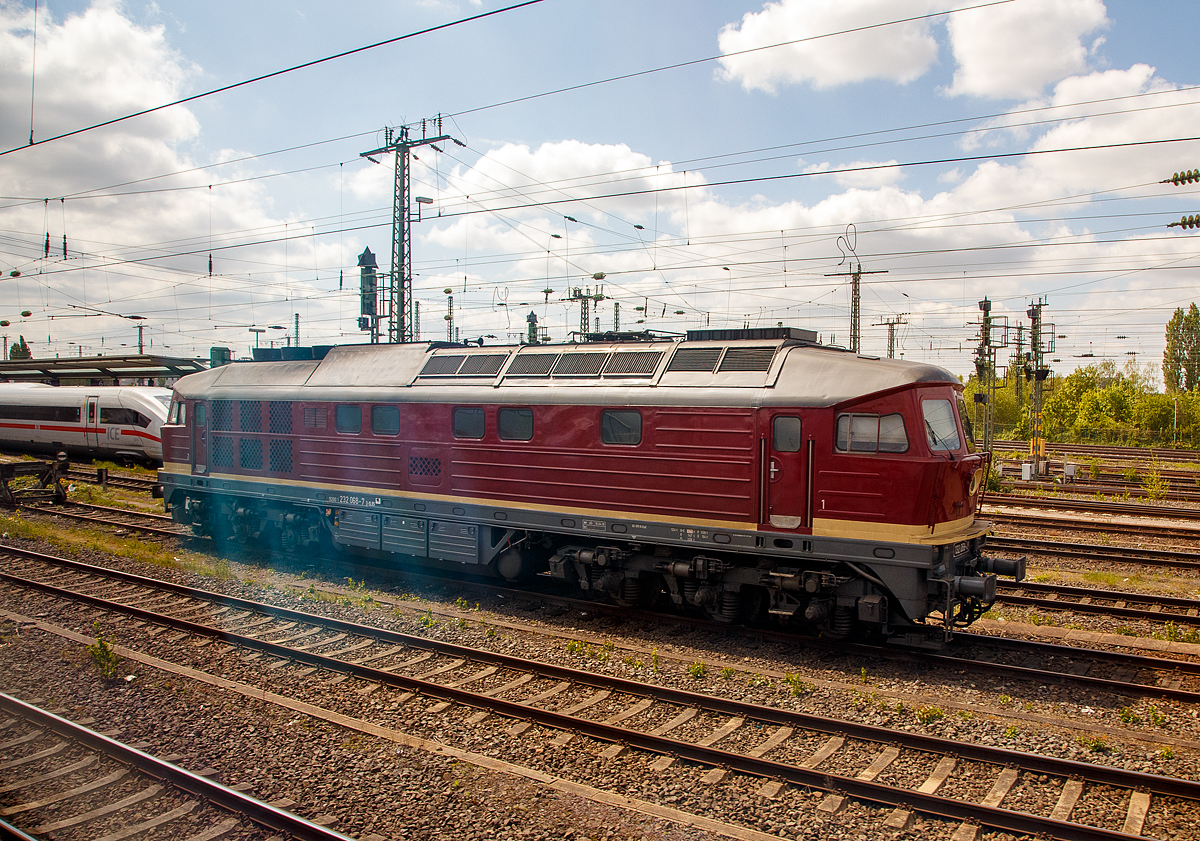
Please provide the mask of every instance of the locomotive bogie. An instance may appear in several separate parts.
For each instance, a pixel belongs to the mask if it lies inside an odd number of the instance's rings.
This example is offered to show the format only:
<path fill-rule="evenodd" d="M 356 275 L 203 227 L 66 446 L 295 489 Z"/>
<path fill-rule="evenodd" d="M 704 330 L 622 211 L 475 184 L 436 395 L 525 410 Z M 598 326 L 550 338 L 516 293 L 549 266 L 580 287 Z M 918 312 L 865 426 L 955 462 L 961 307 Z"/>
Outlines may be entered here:
<path fill-rule="evenodd" d="M 988 525 L 975 519 L 986 457 L 969 452 L 955 405 L 958 382 L 941 369 L 824 349 L 786 332 L 771 339 L 509 348 L 434 348 L 421 345 L 336 348 L 322 361 L 238 364 L 182 379 L 164 436 L 167 454 L 162 477 L 167 507 L 181 520 L 222 538 L 255 541 L 289 552 L 337 549 L 393 562 L 415 560 L 518 582 L 536 574 L 622 606 L 666 604 L 724 621 L 802 621 L 832 636 L 868 633 L 915 643 L 975 620 L 995 596 L 995 574 L 1018 574 L 1018 565 L 982 555 Z"/>

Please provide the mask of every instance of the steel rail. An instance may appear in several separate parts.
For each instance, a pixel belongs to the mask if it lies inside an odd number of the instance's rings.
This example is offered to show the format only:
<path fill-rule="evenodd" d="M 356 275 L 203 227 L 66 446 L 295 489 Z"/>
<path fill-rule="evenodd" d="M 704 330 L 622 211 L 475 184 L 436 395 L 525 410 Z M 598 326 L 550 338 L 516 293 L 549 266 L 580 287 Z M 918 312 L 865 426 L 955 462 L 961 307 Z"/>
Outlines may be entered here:
<path fill-rule="evenodd" d="M 60 517 L 76 521 L 97 525 L 103 525 L 120 527 L 165 537 L 190 539 L 195 536 L 186 531 L 174 530 L 153 526 L 122 522 L 97 516 L 91 516 L 70 511 L 57 507 L 51 507 L 28 505 L 20 505 L 21 508 L 50 516 Z M 121 512 L 123 516 L 141 516 L 139 512 Z M 112 511 L 119 511 L 119 509 L 106 509 Z"/>
<path fill-rule="evenodd" d="M 486 710 L 553 729 L 578 732 L 606 742 L 625 745 L 756 776 L 848 795 L 867 802 L 908 809 L 954 821 L 970 821 L 1000 830 L 1073 841 L 1115 841 L 1136 837 L 1124 833 L 955 799 L 732 752 L 577 717 L 298 650 L 253 638 L 0 573 L 0 579 L 103 609 L 120 611 L 141 619 L 200 636 L 217 637 L 230 644 L 445 701 Z M 477 662 L 502 662 L 516 670 L 568 677 L 583 685 L 618 688 L 629 695 L 751 717 L 768 723 L 788 724 L 888 743 L 900 743 L 918 750 L 984 761 L 1001 767 L 1015 765 L 1026 770 L 1194 800 L 1200 799 L 1200 783 L 1196 782 L 963 743 L 747 704 L 663 687 L 652 687 L 654 695 L 647 695 L 647 684 L 541 664 L 530 670 L 527 660 L 436 642 Z M 334 620 L 336 624 L 369 636 L 382 636 L 396 642 L 406 639 L 428 648 L 433 641 Z"/>
<path fill-rule="evenodd" d="M 302 841 L 354 841 L 350 837 L 231 789 L 41 709 L 6 694 L 0 692 L 0 708 L 62 735 L 70 740 L 87 746 L 107 756 L 175 787 L 273 830 L 286 833 Z"/>
<path fill-rule="evenodd" d="M 980 745 L 760 705 L 546 663 L 531 663 L 528 659 L 297 611 L 179 585 L 169 585 L 168 589 L 238 609 L 271 615 L 292 622 L 321 626 L 336 631 L 441 654 L 451 658 L 490 665 L 596 688 L 610 689 L 628 695 L 762 721 L 878 742 L 893 742 L 923 752 L 955 755 L 968 759 L 1000 765 L 1017 765 L 1028 771 L 1072 777 L 1103 784 L 1138 787 L 1157 794 L 1200 800 L 1200 782 Z M 66 599 L 86 602 L 93 607 L 126 613 L 143 621 L 201 636 L 215 637 L 233 645 L 376 682 L 405 681 L 404 688 L 470 706 L 485 706 L 490 697 L 304 651 L 299 651 L 264 640 L 65 589 L 0 571 L 0 579 Z M 513 702 L 504 702 L 509 717 L 520 718 L 532 708 Z M 126 573 L 117 576 L 132 583 L 163 584 Z M 108 571 L 75 562 L 85 572 L 102 575 Z M 622 738 L 605 738 L 620 743 Z"/>
<path fill-rule="evenodd" d="M 1101 501 L 1039 497 L 1028 497 L 1012 494 L 1002 495 L 986 494 L 983 499 L 983 504 L 997 507 L 1038 508 L 1053 510 L 1066 510 L 1132 516 L 1144 516 L 1167 519 L 1200 520 L 1200 508 L 1189 508 L 1142 505 Z"/>
<path fill-rule="evenodd" d="M 1177 552 L 1172 550 L 1146 549 L 1088 544 L 1065 543 L 1061 541 L 1040 540 L 1027 538 L 1014 538 L 999 536 L 989 536 L 985 545 L 989 548 L 1000 551 L 1021 552 L 1046 556 L 1072 557 L 1085 560 L 1124 561 L 1152 566 L 1177 567 L 1184 569 L 1200 569 L 1200 553 Z"/>
<path fill-rule="evenodd" d="M 1005 513 L 993 510 L 982 514 L 980 518 L 996 525 L 1018 526 L 1075 531 L 1086 531 L 1119 534 L 1131 533 L 1141 537 L 1177 538 L 1186 541 L 1200 541 L 1200 528 L 1183 526 L 1162 526 L 1144 523 L 1128 522 L 1105 522 L 1033 515 Z"/>
<path fill-rule="evenodd" d="M 1170 698 L 1191 702 L 1200 702 L 1200 692 L 1170 687 L 1124 682 L 1084 675 L 1060 673 L 969 658 L 857 644 L 839 644 L 829 650 L 897 660 L 923 659 L 957 667 L 969 664 L 981 670 L 1015 676 L 1079 683 L 1119 694 L 1135 694 Z M 195 596 L 240 609 L 278 616 L 287 620 L 317 624 L 348 633 L 393 635 L 397 633 L 330 618 L 316 617 L 310 614 L 172 583 L 23 549 L 0 543 L 0 551 L 97 575 L 188 596 Z M 1083 649 L 1002 637 L 958 632 L 955 639 L 996 647 L 1061 656 L 1068 655 L 1075 659 L 1084 654 L 1096 661 L 1121 664 L 1154 671 L 1200 673 L 1200 665 L 1168 659 L 1090 649 Z M 419 640 L 422 647 L 457 656 L 467 656 L 476 650 L 452 646 L 444 651 L 437 646 L 449 645 L 400 634 L 393 641 Z M 537 595 L 521 591 L 520 596 Z"/>
<path fill-rule="evenodd" d="M 1042 606 L 1049 609 L 1154 620 L 1178 620 L 1200 625 L 1200 616 L 1166 612 L 1162 610 L 1114 605 L 1096 604 L 1092 602 L 1065 601 L 1021 595 L 1018 591 L 1068 596 L 1109 601 L 1144 603 L 1191 610 L 1200 612 L 1200 600 L 1151 594 L 1031 582 L 1012 583 L 1008 582 L 998 582 L 998 601 L 1005 603 Z"/>

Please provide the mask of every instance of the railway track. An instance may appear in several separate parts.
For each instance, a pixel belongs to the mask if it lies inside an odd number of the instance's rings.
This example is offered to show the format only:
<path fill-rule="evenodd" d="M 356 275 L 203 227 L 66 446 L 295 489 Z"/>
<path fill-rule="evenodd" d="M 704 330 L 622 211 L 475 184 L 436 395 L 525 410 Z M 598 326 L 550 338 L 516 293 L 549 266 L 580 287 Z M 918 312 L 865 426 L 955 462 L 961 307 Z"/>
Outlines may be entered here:
<path fill-rule="evenodd" d="M 1064 510 L 1112 515 L 1149 517 L 1195 521 L 1200 521 L 1200 508 L 1192 508 L 1163 505 L 1159 506 L 1085 499 L 1075 499 L 1023 496 L 1015 494 L 987 494 L 982 503 L 993 508 L 1030 508 L 1052 510 Z"/>
<path fill-rule="evenodd" d="M 1060 443 L 1046 443 L 1047 452 L 1065 453 L 1136 460 L 1160 460 L 1181 462 L 1200 461 L 1200 454 L 1196 450 L 1148 447 L 1130 447 L 1103 445 Z M 1028 453 L 1029 441 L 996 440 L 993 444 L 994 450 L 1018 450 Z"/>
<path fill-rule="evenodd" d="M 1030 515 L 989 511 L 982 514 L 982 518 L 998 526 L 1026 530 L 1030 528 L 1097 533 L 1115 536 L 1131 535 L 1140 538 L 1152 538 L 1191 543 L 1200 541 L 1200 527 L 1166 526 L 1155 523 L 1127 522 L 1107 522 L 1061 517 Z M 1015 535 L 1001 534 L 1000 537 L 1015 538 Z"/>
<path fill-rule="evenodd" d="M 1037 608 L 1055 611 L 1066 611 L 1163 622 L 1175 622 L 1192 625 L 1200 625 L 1200 600 L 1134 592 L 1102 590 L 1064 585 L 1029 582 L 998 582 L 997 603 Z"/>
<path fill-rule="evenodd" d="M 298 841 L 350 841 L 347 836 L 260 801 L 114 739 L 7 694 L 0 694 L 0 809 L 1 822 L 15 831 L 10 834 L 0 824 L 0 838 L 117 839 L 128 837 L 172 837 L 190 841 L 258 837 L 263 830 L 285 834 Z"/>
<path fill-rule="evenodd" d="M 580 735 L 594 740 L 571 750 L 592 752 L 602 762 L 634 750 L 658 774 L 682 759 L 708 768 L 703 781 L 716 787 L 733 774 L 757 779 L 760 797 L 775 798 L 787 786 L 803 786 L 826 792 L 816 809 L 834 815 L 851 799 L 878 808 L 879 830 L 903 831 L 919 813 L 959 824 L 954 839 L 976 839 L 981 827 L 1058 839 L 1116 839 L 1139 835 L 1149 826 L 1200 819 L 1200 786 L 1197 782 L 974 744 L 823 717 L 559 666 L 265 605 L 5 548 L 3 586 L 43 600 L 87 605 L 126 619 L 121 631 L 129 647 L 205 653 L 215 667 L 224 657 L 244 672 L 248 663 L 261 663 L 260 679 L 273 685 L 298 675 L 339 673 L 354 680 L 327 682 L 328 692 L 379 698 L 375 706 L 410 709 L 419 717 L 438 716 L 495 748 L 527 733 L 555 751 Z M 1036 789 L 1042 808 L 1029 808 L 1030 792 Z M 202 639 L 220 640 L 224 646 L 203 646 Z M 967 789 L 973 797 L 952 796 Z"/>
<path fill-rule="evenodd" d="M 22 509 L 36 512 L 42 514 L 94 525 L 111 526 L 161 537 L 174 538 L 189 538 L 194 536 L 189 528 L 178 525 L 168 516 L 113 507 L 71 502 L 65 505 L 52 506 L 40 505 L 22 505 Z"/>
<path fill-rule="evenodd" d="M 1000 536 L 989 536 L 987 545 L 990 550 L 1047 557 L 1070 558 L 1080 560 L 1200 570 L 1200 553 L 1092 544 L 1067 543 L 1062 541 Z"/>
<path fill-rule="evenodd" d="M 67 478 L 72 481 L 80 481 L 93 484 L 106 484 L 111 486 L 133 490 L 150 492 L 158 484 L 157 479 L 126 474 L 122 474 L 105 471 L 106 475 L 102 477 L 103 468 L 92 471 L 75 468 L 68 470 Z"/>

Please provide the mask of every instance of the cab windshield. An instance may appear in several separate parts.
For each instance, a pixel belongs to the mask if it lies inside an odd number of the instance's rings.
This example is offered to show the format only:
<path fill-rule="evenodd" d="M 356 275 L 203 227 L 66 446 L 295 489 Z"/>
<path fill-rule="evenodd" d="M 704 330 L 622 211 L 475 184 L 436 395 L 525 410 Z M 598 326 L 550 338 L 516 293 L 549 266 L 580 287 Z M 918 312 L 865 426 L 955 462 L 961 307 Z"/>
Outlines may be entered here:
<path fill-rule="evenodd" d="M 961 449 L 961 442 L 952 404 L 949 400 L 942 399 L 924 400 L 922 406 L 926 436 L 931 450 L 952 452 Z"/>

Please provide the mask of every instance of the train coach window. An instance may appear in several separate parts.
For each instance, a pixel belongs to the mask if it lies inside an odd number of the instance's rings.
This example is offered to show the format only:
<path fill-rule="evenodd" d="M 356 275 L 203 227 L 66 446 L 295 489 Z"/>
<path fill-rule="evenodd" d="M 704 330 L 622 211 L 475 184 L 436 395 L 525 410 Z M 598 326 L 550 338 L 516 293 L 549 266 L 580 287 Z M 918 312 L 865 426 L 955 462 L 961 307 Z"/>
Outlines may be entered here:
<path fill-rule="evenodd" d="M 467 407 L 461 407 L 453 409 L 453 434 L 455 438 L 478 439 L 483 438 L 485 433 L 485 417 L 483 408 Z"/>
<path fill-rule="evenodd" d="M 100 423 L 110 425 L 138 426 L 144 429 L 150 425 L 150 419 L 135 410 L 118 407 L 100 407 Z"/>
<path fill-rule="evenodd" d="M 361 407 L 357 405 L 337 405 L 336 410 L 336 428 L 338 433 L 357 434 L 361 432 L 362 424 L 362 414 Z"/>
<path fill-rule="evenodd" d="M 841 452 L 872 453 L 876 452 L 891 453 L 902 453 L 908 450 L 908 441 L 902 415 L 896 413 L 886 415 L 862 414 L 842 415 L 838 417 L 836 449 Z"/>
<path fill-rule="evenodd" d="M 399 434 L 400 424 L 398 407 L 389 405 L 377 405 L 372 407 L 371 414 L 372 432 L 377 435 L 385 435 L 394 436 Z"/>
<path fill-rule="evenodd" d="M 937 451 L 956 451 L 960 448 L 961 444 L 952 404 L 949 400 L 940 399 L 922 401 L 922 408 L 928 440 L 931 449 Z"/>
<path fill-rule="evenodd" d="M 802 441 L 802 428 L 800 418 L 791 416 L 778 416 L 773 419 L 772 434 L 772 449 L 777 452 L 800 452 Z"/>
<path fill-rule="evenodd" d="M 642 417 L 640 412 L 635 410 L 606 410 L 601 414 L 600 436 L 603 443 L 610 444 L 633 445 L 640 444 L 642 437 Z"/>
<path fill-rule="evenodd" d="M 498 410 L 498 431 L 500 439 L 509 440 L 521 440 L 526 441 L 531 440 L 533 432 L 533 414 L 531 409 L 513 409 L 506 408 Z"/>

